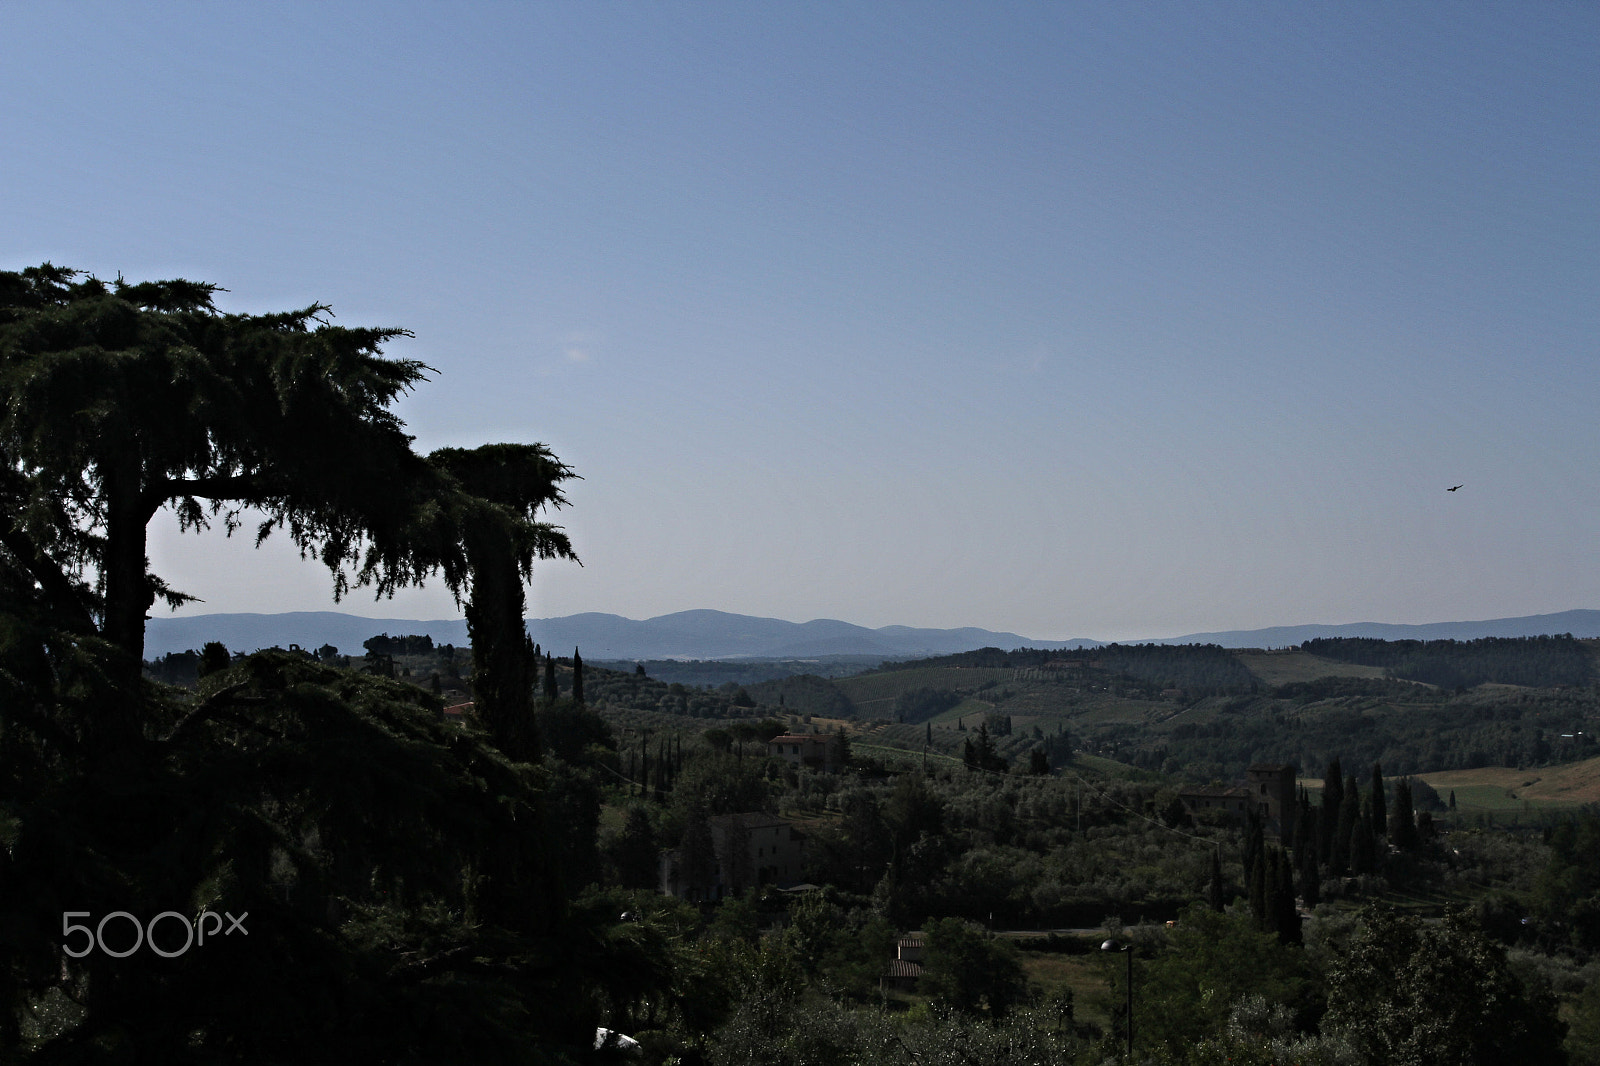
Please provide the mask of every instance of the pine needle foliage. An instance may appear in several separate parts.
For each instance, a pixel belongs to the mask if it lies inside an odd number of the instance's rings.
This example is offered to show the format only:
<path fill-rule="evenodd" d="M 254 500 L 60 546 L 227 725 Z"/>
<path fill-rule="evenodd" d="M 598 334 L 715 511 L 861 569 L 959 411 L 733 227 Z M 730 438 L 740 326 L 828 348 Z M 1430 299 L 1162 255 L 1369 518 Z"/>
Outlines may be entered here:
<path fill-rule="evenodd" d="M 547 1049 L 550 1062 L 584 1043 L 587 985 L 571 980 L 575 957 L 597 933 L 569 920 L 544 812 L 542 773 L 443 721 L 437 701 L 414 686 L 336 670 L 286 653 L 260 653 L 206 680 L 210 695 L 196 707 L 161 700 L 150 716 L 171 726 L 114 767 L 65 758 L 34 770 L 46 786 L 22 795 L 10 780 L 4 807 L 13 834 L 1 900 L 11 921 L 8 974 L 14 1010 L 58 988 L 87 1006 L 82 1023 L 40 1044 L 40 1062 L 106 1045 L 171 1061 L 308 1061 L 305 1054 L 356 1061 L 515 1061 L 530 1047 Z M 63 968 L 56 946 L 63 911 L 86 911 L 96 917 L 119 909 L 144 918 L 165 911 L 243 915 L 248 934 L 220 937 L 169 960 L 144 950 L 118 960 L 99 952 Z"/>

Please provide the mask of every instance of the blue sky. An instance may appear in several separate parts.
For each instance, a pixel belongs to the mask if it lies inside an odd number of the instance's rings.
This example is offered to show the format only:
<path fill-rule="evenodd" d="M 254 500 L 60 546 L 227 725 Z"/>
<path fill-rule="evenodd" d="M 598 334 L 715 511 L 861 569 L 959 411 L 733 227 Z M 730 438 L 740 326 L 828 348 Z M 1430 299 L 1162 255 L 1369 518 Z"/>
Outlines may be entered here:
<path fill-rule="evenodd" d="M 1282 624 L 1483 618 L 1600 606 L 1600 8 L 1577 4 L 72 4 L 14 2 L 1 7 L 0 269 L 52 261 L 115 277 L 191 277 L 224 285 L 227 309 L 268 310 L 325 301 L 346 324 L 407 326 L 417 337 L 390 350 L 439 370 L 401 409 L 420 447 L 542 440 L 582 474 L 561 517 L 586 565 L 545 565 L 531 589 L 535 616 L 607 611 L 638 618 L 701 606 L 790 619 L 1006 629 L 1036 637 L 1122 639 Z M 158 572 L 205 600 L 185 612 L 331 609 L 327 575 L 286 550 L 159 529 L 151 551 Z M 441 587 L 377 603 L 358 591 L 341 609 L 397 617 L 458 616 Z"/>

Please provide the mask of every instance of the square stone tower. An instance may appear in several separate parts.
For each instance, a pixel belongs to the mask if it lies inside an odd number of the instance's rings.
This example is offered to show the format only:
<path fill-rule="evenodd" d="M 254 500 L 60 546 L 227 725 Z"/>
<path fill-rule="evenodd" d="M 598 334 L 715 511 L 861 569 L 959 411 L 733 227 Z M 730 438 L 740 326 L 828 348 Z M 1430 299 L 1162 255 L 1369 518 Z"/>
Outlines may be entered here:
<path fill-rule="evenodd" d="M 1292 845 L 1297 812 L 1297 768 L 1291 764 L 1262 764 L 1250 765 L 1247 771 L 1250 792 L 1262 816 L 1267 832 L 1277 832 L 1281 844 Z"/>

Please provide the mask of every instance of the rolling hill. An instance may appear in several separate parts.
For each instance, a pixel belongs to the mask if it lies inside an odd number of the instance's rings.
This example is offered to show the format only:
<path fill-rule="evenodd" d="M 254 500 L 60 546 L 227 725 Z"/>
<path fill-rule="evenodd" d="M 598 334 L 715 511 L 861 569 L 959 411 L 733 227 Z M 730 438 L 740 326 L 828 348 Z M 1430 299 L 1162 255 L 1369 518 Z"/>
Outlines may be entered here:
<path fill-rule="evenodd" d="M 527 620 L 532 639 L 558 651 L 580 646 L 585 656 L 597 659 L 789 659 L 843 655 L 912 658 L 950 654 L 984 647 L 1066 649 L 1102 646 L 1104 642 L 1088 638 L 1053 641 L 976 628 L 934 629 L 894 625 L 873 629 L 827 618 L 801 623 L 708 610 L 691 610 L 638 621 L 603 612 Z M 370 618 L 336 612 L 296 612 L 279 614 L 208 614 L 153 617 L 147 625 L 146 655 L 152 657 L 201 647 L 206 641 L 219 640 L 235 651 L 293 644 L 310 647 L 332 644 L 347 654 L 359 654 L 363 640 L 380 633 L 430 635 L 436 643 L 467 644 L 464 620 Z M 1580 638 L 1600 638 L 1600 610 L 1576 610 L 1554 614 L 1422 625 L 1371 623 L 1296 626 L 1194 634 L 1121 643 L 1214 644 L 1234 648 L 1285 648 L 1318 637 L 1369 637 L 1381 639 L 1470 639 L 1493 636 L 1528 636 L 1568 633 Z"/>

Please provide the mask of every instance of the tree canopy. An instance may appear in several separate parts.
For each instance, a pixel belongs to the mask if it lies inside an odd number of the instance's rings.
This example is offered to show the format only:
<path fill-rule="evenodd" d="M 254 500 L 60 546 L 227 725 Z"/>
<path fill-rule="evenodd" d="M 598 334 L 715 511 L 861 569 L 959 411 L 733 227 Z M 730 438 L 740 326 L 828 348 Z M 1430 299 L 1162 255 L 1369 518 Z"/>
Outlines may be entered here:
<path fill-rule="evenodd" d="M 418 456 L 391 405 L 425 379 L 430 369 L 418 361 L 387 357 L 383 347 L 410 334 L 404 329 L 335 327 L 325 304 L 271 314 L 223 313 L 215 305 L 216 285 L 180 280 L 113 284 L 49 263 L 0 276 L 0 498 L 5 511 L 0 550 L 20 593 L 49 609 L 55 621 L 78 634 L 98 636 L 123 653 L 109 663 L 128 692 L 137 680 L 146 613 L 158 598 L 176 606 L 191 597 L 170 587 L 147 567 L 146 529 L 159 509 L 171 508 L 185 530 L 202 531 L 217 519 L 231 535 L 254 510 L 257 543 L 278 529 L 332 572 L 334 597 L 368 584 L 381 595 L 435 574 L 498 629 L 523 605 L 521 588 L 535 558 L 575 557 L 562 531 L 537 519 L 539 510 L 564 503 L 558 485 L 574 474 L 541 444 L 501 444 Z M 124 706 L 123 720 L 104 723 L 119 743 L 137 731 Z"/>
<path fill-rule="evenodd" d="M 608 981 L 616 914 L 589 913 L 569 897 L 570 851 L 549 810 L 560 773 L 541 766 L 530 701 L 536 661 L 523 629 L 524 583 L 536 559 L 576 558 L 564 533 L 541 519 L 573 472 L 541 444 L 503 444 L 418 455 L 391 404 L 425 379 L 429 368 L 382 352 L 406 330 L 336 328 L 325 305 L 269 315 L 224 314 L 214 306 L 215 285 L 183 281 L 109 283 L 49 264 L 0 275 L 0 986 L 0 1046 L 32 1048 L 40 1061 L 567 1061 L 586 1050 Z M 256 541 L 280 530 L 332 572 L 335 596 L 366 584 L 382 594 L 437 574 L 466 606 L 490 730 L 481 734 L 446 724 L 438 698 L 411 685 L 276 651 L 235 659 L 218 643 L 196 659 L 197 694 L 146 683 L 139 675 L 147 610 L 188 599 L 148 568 L 146 526 L 166 507 L 187 531 L 238 530 L 254 510 Z M 248 933 L 168 956 L 150 951 L 63 955 L 63 913 L 91 916 L 245 914 Z"/>
<path fill-rule="evenodd" d="M 118 670 L 125 683 L 137 677 L 147 610 L 160 598 L 175 606 L 189 598 L 148 571 L 145 530 L 157 511 L 169 506 L 187 530 L 202 530 L 218 517 L 231 534 L 250 508 L 261 513 L 257 541 L 279 528 L 333 571 L 335 596 L 362 582 L 390 589 L 422 577 L 433 560 L 415 558 L 404 540 L 410 512 L 439 489 L 389 406 L 427 375 L 423 363 L 383 356 L 384 344 L 409 335 L 404 329 L 334 327 L 325 305 L 259 315 L 223 313 L 213 304 L 217 286 L 181 280 L 114 284 L 49 264 L 0 275 L 0 441 L 7 520 L 3 542 L 10 567 L 79 632 L 93 631 L 122 652 Z"/>
<path fill-rule="evenodd" d="M 1372 905 L 1362 912 L 1362 924 L 1343 955 L 1335 959 L 1329 975 L 1327 1030 L 1345 1030 L 1372 1060 L 1412 1066 L 1474 1064 L 1505 1066 L 1561 1061 L 1560 1043 L 1567 1027 L 1557 1019 L 1554 1001 L 1547 995 L 1526 989 L 1510 970 L 1504 949 L 1487 939 L 1465 912 L 1452 908 L 1441 923 L 1431 924 Z"/>

